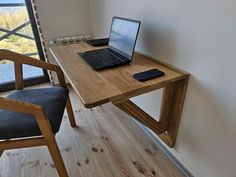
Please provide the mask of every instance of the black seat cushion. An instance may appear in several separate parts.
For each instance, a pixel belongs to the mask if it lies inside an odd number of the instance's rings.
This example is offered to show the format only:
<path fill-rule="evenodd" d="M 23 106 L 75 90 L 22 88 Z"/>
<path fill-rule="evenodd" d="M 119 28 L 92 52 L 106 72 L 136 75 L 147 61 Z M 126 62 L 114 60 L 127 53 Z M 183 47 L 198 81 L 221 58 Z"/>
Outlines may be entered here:
<path fill-rule="evenodd" d="M 59 130 L 61 123 L 66 103 L 68 96 L 69 91 L 65 88 L 59 87 L 53 87 L 51 88 L 33 89 L 16 91 L 8 96 L 8 98 L 14 99 L 42 106 L 43 107 L 51 125 L 54 134 L 56 134 Z M 3 110 L 0 110 L 0 139 L 7 139 L 27 137 L 33 136 L 37 136 L 42 135 L 35 118 L 32 115 Z"/>

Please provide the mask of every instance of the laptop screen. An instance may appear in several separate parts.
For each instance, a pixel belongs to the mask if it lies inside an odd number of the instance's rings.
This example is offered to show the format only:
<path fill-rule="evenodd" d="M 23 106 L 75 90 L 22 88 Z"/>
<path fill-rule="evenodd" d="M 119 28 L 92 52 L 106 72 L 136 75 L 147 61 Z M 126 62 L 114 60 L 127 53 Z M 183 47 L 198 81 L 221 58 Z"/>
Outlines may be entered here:
<path fill-rule="evenodd" d="M 132 59 L 133 53 L 134 51 L 137 38 L 140 25 L 140 21 L 131 20 L 118 17 L 113 17 L 110 34 L 109 43 L 109 47 L 126 58 L 130 60 Z"/>

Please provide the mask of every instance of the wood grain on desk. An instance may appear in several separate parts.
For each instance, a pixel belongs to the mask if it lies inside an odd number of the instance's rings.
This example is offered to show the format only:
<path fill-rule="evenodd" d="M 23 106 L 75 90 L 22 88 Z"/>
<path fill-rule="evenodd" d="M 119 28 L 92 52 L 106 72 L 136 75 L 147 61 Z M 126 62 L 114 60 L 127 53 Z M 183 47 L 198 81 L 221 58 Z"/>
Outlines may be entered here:
<path fill-rule="evenodd" d="M 85 43 L 83 44 L 76 44 L 60 46 L 56 46 L 49 48 L 58 63 L 68 78 L 75 91 L 76 91 L 85 107 L 89 108 L 93 107 L 109 102 L 115 102 L 123 99 L 127 99 L 132 97 L 138 95 L 155 90 L 175 81 L 179 80 L 186 76 L 186 73 L 168 65 L 164 64 L 160 61 L 156 61 L 148 57 L 141 54 L 135 53 L 131 64 L 121 66 L 113 68 L 106 69 L 98 71 L 95 71 L 88 65 L 85 62 L 78 54 L 79 52 L 97 49 Z M 153 79 L 148 81 L 142 82 L 137 81 L 133 78 L 133 74 L 155 68 L 156 68 L 164 72 L 165 76 Z"/>

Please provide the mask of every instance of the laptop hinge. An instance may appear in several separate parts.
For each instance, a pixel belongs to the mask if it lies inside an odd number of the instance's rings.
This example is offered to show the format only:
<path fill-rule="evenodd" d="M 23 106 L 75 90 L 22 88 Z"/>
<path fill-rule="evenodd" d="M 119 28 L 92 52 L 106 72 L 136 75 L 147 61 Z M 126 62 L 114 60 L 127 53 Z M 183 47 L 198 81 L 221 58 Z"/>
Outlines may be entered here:
<path fill-rule="evenodd" d="M 131 61 L 117 52 L 113 50 L 110 48 L 106 48 L 107 51 L 113 55 L 114 55 L 119 58 L 126 62 L 127 62 Z"/>

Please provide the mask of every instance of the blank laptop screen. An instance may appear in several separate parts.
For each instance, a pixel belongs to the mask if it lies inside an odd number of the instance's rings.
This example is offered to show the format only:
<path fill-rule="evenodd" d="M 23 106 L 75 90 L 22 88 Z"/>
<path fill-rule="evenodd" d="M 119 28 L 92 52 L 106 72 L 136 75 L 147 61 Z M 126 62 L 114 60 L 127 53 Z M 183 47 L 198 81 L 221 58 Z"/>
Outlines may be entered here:
<path fill-rule="evenodd" d="M 132 59 L 132 57 L 134 50 L 138 33 L 139 29 L 140 23 L 139 21 L 125 19 L 117 17 L 113 17 L 110 34 L 109 45 L 109 47 L 130 60 Z"/>

